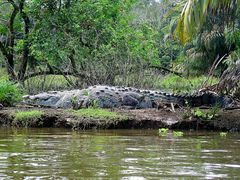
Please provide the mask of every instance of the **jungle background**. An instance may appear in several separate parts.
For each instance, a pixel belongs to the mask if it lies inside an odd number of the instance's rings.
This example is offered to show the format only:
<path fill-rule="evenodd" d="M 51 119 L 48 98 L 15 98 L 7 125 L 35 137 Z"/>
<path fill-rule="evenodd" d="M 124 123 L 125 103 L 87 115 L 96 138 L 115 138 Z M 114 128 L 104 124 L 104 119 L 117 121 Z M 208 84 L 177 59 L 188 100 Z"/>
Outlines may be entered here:
<path fill-rule="evenodd" d="M 98 84 L 129 86 L 141 88 L 159 89 L 179 93 L 190 92 L 210 86 L 214 90 L 239 98 L 240 56 L 240 15 L 239 10 L 240 4 L 239 0 L 226 0 L 222 1 L 200 0 L 89 0 L 0 0 L 0 102 L 10 98 L 12 102 L 18 98 L 17 94 L 27 93 L 32 94 L 43 91 L 82 88 Z"/>

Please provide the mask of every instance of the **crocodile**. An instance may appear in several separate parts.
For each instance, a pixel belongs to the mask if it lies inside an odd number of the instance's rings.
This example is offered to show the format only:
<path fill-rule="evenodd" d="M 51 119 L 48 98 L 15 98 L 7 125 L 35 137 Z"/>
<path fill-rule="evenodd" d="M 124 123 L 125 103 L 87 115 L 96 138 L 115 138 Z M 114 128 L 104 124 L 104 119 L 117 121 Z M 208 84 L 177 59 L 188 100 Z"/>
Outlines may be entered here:
<path fill-rule="evenodd" d="M 73 108 L 78 109 L 84 107 L 97 106 L 103 108 L 132 108 L 136 109 L 151 108 L 156 108 L 158 102 L 165 104 L 169 104 L 173 103 L 179 106 L 187 106 L 194 107 L 206 105 L 207 106 L 213 106 L 217 105 L 221 107 L 226 107 L 233 103 L 231 99 L 225 96 L 221 96 L 211 92 L 198 92 L 191 94 L 174 94 L 156 90 L 149 90 L 139 89 L 131 87 L 117 86 L 113 86 L 98 85 L 94 86 L 91 86 L 85 89 L 78 89 L 66 91 L 53 91 L 45 92 L 34 95 L 27 95 L 23 97 L 23 104 L 47 107 L 58 108 Z"/>

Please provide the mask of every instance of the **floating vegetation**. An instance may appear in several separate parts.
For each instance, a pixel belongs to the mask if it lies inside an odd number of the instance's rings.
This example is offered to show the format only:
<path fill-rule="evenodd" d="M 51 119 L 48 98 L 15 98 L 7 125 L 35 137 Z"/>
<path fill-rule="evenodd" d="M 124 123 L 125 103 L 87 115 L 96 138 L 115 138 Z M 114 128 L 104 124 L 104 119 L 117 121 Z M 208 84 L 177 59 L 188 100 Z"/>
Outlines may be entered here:
<path fill-rule="evenodd" d="M 226 132 L 220 132 L 220 136 L 222 137 L 226 137 L 228 133 Z"/>
<path fill-rule="evenodd" d="M 162 136 L 166 136 L 169 130 L 168 128 L 160 128 L 159 131 L 159 135 Z"/>
<path fill-rule="evenodd" d="M 184 135 L 185 134 L 181 131 L 173 131 L 173 136 L 176 137 L 180 137 Z"/>

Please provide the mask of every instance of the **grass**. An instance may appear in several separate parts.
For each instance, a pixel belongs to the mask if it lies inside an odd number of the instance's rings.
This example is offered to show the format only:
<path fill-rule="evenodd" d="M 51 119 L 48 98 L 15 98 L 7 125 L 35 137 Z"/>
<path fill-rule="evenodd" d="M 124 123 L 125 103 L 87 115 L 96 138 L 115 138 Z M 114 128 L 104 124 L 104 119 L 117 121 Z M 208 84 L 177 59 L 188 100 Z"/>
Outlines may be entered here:
<path fill-rule="evenodd" d="M 106 109 L 96 108 L 88 108 L 86 109 L 82 109 L 74 111 L 73 112 L 74 115 L 78 117 L 85 117 L 101 119 L 113 119 L 111 120 L 119 119 L 123 119 L 126 117 L 121 115 L 120 115 L 115 112 L 110 111 Z"/>
<path fill-rule="evenodd" d="M 0 68 L 0 81 L 4 81 L 3 80 L 5 81 L 8 80 L 8 76 L 6 71 L 5 68 Z"/>
<path fill-rule="evenodd" d="M 36 110 L 33 110 L 29 111 L 18 111 L 13 114 L 14 118 L 13 122 L 12 120 L 12 124 L 13 126 L 22 127 L 29 127 L 33 125 L 33 124 L 37 122 L 34 122 L 39 119 L 44 113 L 42 111 Z M 39 120 L 38 125 L 42 125 L 42 122 L 40 121 Z"/>
<path fill-rule="evenodd" d="M 41 111 L 37 110 L 34 110 L 30 111 L 19 111 L 14 114 L 14 120 L 17 121 L 27 121 L 33 119 L 37 119 L 41 117 L 44 113 Z"/>
<path fill-rule="evenodd" d="M 72 88 L 64 77 L 65 76 L 59 75 L 41 75 L 43 76 L 39 76 L 31 78 L 25 81 L 25 86 L 28 93 L 33 94 L 40 92 L 54 90 L 65 90 L 71 88 Z M 76 78 L 72 76 L 68 76 L 69 80 L 73 82 L 74 82 L 77 80 Z"/>
<path fill-rule="evenodd" d="M 194 91 L 199 89 L 205 81 L 208 78 L 205 76 L 201 76 L 188 78 L 184 78 L 171 74 L 166 76 L 161 80 L 163 81 L 157 81 L 155 85 L 155 86 L 165 90 L 168 91 L 170 91 L 176 93 L 184 93 Z M 218 81 L 218 79 L 217 78 L 213 78 L 209 81 L 208 85 L 212 85 L 217 83 Z"/>
<path fill-rule="evenodd" d="M 184 93 L 193 92 L 200 89 L 207 78 L 207 76 L 201 75 L 203 76 L 187 77 L 181 77 L 173 74 L 169 74 L 164 76 L 150 71 L 144 71 L 144 76 L 140 76 L 138 73 L 134 74 L 130 74 L 125 78 L 121 76 L 117 76 L 115 79 L 115 84 L 118 85 L 124 85 L 128 86 L 139 87 L 145 89 L 157 89 L 162 90 L 168 92 L 180 93 Z M 208 81 L 207 85 L 212 85 L 218 83 L 219 79 L 217 78 L 212 78 Z"/>
<path fill-rule="evenodd" d="M 144 75 L 140 76 L 139 72 L 130 74 L 126 77 L 120 76 L 115 76 L 115 85 L 123 85 L 137 87 L 145 89 L 160 89 L 168 92 L 179 93 L 184 93 L 193 92 L 201 88 L 207 77 L 205 76 L 190 77 L 188 78 L 184 77 L 180 77 L 173 74 L 169 74 L 165 76 L 160 75 L 152 71 L 144 71 Z M 68 81 L 61 75 L 43 75 L 41 76 L 34 77 L 25 81 L 25 89 L 28 94 L 35 94 L 41 92 L 49 91 L 54 90 L 58 91 L 59 90 L 65 90 L 74 88 L 70 86 Z M 0 81 L 2 79 L 6 80 L 8 76 L 6 72 L 7 71 L 0 67 Z M 79 80 L 75 76 L 67 76 L 70 81 L 74 84 Z M 212 78 L 208 83 L 208 85 L 212 85 L 217 83 L 220 80 L 216 78 Z M 88 92 L 84 92 L 85 95 L 88 95 Z M 79 84 L 84 84 L 83 82 Z"/>

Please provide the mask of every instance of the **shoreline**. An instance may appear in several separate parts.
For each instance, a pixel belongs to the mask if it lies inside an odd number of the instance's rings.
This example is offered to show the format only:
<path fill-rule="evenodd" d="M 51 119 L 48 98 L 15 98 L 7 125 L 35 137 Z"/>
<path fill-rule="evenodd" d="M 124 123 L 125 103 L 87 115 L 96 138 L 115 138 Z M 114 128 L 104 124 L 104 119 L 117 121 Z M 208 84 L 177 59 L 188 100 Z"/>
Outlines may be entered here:
<path fill-rule="evenodd" d="M 117 118 L 101 118 L 81 116 L 76 116 L 68 109 L 54 109 L 50 108 L 28 107 L 19 107 L 15 107 L 3 108 L 0 112 L 0 127 L 11 127 L 46 128 L 66 128 L 76 130 L 101 129 L 156 129 L 163 128 L 183 130 L 209 130 L 232 131 L 240 131 L 240 109 L 230 110 L 220 110 L 219 115 L 215 118 L 207 121 L 201 120 L 195 118 L 191 118 L 183 119 L 183 113 L 184 109 L 176 109 L 176 112 L 172 112 L 167 109 L 136 109 L 132 110 L 120 109 L 112 109 L 111 111 L 115 112 L 124 118 L 119 117 Z M 30 118 L 26 120 L 20 121 L 15 121 L 14 113 L 24 111 L 31 111 L 33 110 L 40 111 L 44 113 L 39 117 L 35 118 Z"/>

